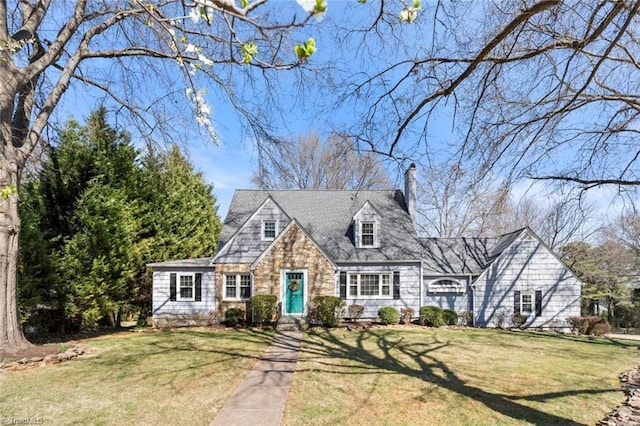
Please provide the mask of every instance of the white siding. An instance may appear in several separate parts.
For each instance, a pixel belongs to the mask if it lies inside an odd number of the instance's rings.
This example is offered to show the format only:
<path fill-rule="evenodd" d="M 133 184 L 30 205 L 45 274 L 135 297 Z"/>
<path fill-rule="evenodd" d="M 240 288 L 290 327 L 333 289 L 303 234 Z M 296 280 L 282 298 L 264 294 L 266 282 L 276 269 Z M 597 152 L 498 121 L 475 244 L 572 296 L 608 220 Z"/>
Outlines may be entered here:
<path fill-rule="evenodd" d="M 437 306 L 443 309 L 448 309 L 453 310 L 458 313 L 463 312 L 471 312 L 471 290 L 468 285 L 468 277 L 452 276 L 447 277 L 439 276 L 424 276 L 423 285 L 425 295 L 423 301 L 423 306 Z M 439 292 L 430 292 L 428 286 L 431 281 L 442 279 L 446 279 L 449 278 L 454 279 L 464 284 L 465 289 L 464 293 L 449 292 L 445 293 Z"/>
<path fill-rule="evenodd" d="M 475 284 L 477 290 L 472 303 L 475 303 L 476 325 L 480 326 L 495 327 L 499 315 L 506 316 L 505 326 L 510 326 L 510 318 L 514 311 L 514 291 L 529 292 L 542 291 L 542 315 L 535 318 L 535 306 L 526 323 L 526 327 L 556 327 L 565 325 L 566 318 L 580 315 L 581 283 L 543 244 L 533 237 L 525 238 L 520 237 L 478 278 Z"/>
<path fill-rule="evenodd" d="M 176 269 L 162 268 L 153 271 L 153 284 L 152 307 L 153 319 L 166 318 L 173 318 L 197 314 L 207 315 L 211 311 L 215 310 L 215 285 L 214 281 L 215 277 L 213 268 L 190 268 Z M 202 301 L 170 301 L 170 273 L 202 273 L 201 290 Z"/>
<path fill-rule="evenodd" d="M 277 222 L 276 237 L 288 224 L 291 220 L 278 207 L 273 201 L 269 199 L 238 232 L 233 240 L 232 239 L 216 257 L 217 262 L 224 263 L 251 263 L 267 248 L 272 241 L 262 241 L 262 224 L 264 220 L 274 220 Z"/>
<path fill-rule="evenodd" d="M 391 293 L 389 297 L 381 298 L 356 298 L 348 296 L 348 288 L 347 291 L 346 307 L 353 304 L 362 305 L 364 308 L 363 318 L 377 318 L 377 313 L 379 308 L 387 306 L 394 307 L 399 310 L 408 307 L 414 308 L 416 317 L 418 314 L 420 299 L 420 265 L 395 264 L 379 264 L 375 265 L 340 266 L 340 271 L 345 271 L 349 273 L 392 273 L 399 270 L 400 276 L 400 299 L 393 299 L 393 277 L 391 277 Z M 336 295 L 339 295 L 339 274 L 337 274 L 336 281 Z"/>

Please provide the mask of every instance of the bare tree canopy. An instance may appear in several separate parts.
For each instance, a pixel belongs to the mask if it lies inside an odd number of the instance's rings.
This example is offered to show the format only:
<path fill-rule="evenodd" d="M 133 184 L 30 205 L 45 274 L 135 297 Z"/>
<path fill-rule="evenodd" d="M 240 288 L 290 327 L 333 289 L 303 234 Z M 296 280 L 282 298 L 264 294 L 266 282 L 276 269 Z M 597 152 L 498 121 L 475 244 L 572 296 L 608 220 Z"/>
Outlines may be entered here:
<path fill-rule="evenodd" d="M 446 121 L 455 132 L 455 154 L 459 159 L 472 160 L 484 171 L 542 180 L 568 181 L 586 188 L 608 184 L 624 186 L 640 184 L 638 129 L 640 122 L 640 79 L 632 77 L 639 73 L 640 53 L 640 1 L 498 0 L 490 2 L 464 1 L 448 2 L 436 1 L 424 2 L 411 26 L 399 23 L 394 5 L 383 2 L 350 33 L 349 44 L 358 47 L 349 53 L 357 64 L 372 54 L 373 38 L 390 46 L 352 76 L 343 99 L 344 105 L 358 111 L 360 119 L 351 132 L 365 147 L 397 158 L 420 157 L 433 151 L 434 129 Z"/>
<path fill-rule="evenodd" d="M 226 96 L 259 135 L 266 130 L 266 120 L 258 119 L 261 112 L 272 107 L 273 99 L 268 91 L 250 97 L 258 107 L 250 112 L 249 105 L 234 89 L 234 83 L 242 80 L 238 74 L 244 73 L 248 85 L 256 78 L 270 79 L 271 72 L 292 69 L 301 65 L 314 53 L 315 42 L 298 31 L 314 16 L 321 16 L 327 10 L 323 2 L 293 4 L 286 9 L 267 0 L 169 0 L 157 2 L 102 0 L 55 1 L 47 0 L 0 0 L 0 175 L 0 336 L 0 349 L 10 349 L 26 345 L 18 320 L 16 301 L 16 275 L 20 222 L 18 214 L 18 199 L 20 178 L 28 156 L 42 140 L 53 113 L 69 89 L 76 87 L 83 92 L 101 91 L 107 101 L 121 110 L 147 133 L 162 131 L 167 135 L 183 139 L 191 126 L 182 125 L 180 118 L 187 117 L 203 126 L 213 138 L 217 136 L 211 121 L 211 110 L 203 86 L 214 87 Z"/>
<path fill-rule="evenodd" d="M 275 144 L 263 147 L 260 166 L 251 179 L 255 185 L 263 189 L 385 189 L 390 187 L 388 175 L 379 157 L 371 153 L 363 153 L 355 151 L 352 142 L 341 135 L 333 134 L 323 141 L 317 134 L 299 136 L 294 140 L 285 140 Z"/>
<path fill-rule="evenodd" d="M 620 213 L 618 217 L 604 230 L 604 234 L 607 239 L 621 244 L 635 253 L 640 258 L 640 212 L 635 203 L 629 203 Z"/>
<path fill-rule="evenodd" d="M 420 176 L 418 195 L 418 229 L 423 235 L 451 238 L 466 236 L 497 236 L 524 227 L 532 228 L 552 250 L 556 250 L 570 242 L 587 238 L 596 231 L 592 219 L 593 205 L 583 200 L 580 193 L 566 193 L 556 192 L 552 197 L 535 194 L 516 195 L 514 188 L 496 179 L 479 180 L 472 173 L 462 170 L 459 164 L 431 164 Z"/>
<path fill-rule="evenodd" d="M 420 181 L 418 187 L 418 231 L 426 235 L 447 238 L 455 238 L 470 235 L 476 235 L 481 236 L 486 234 L 484 227 L 489 218 L 497 216 L 503 209 L 509 194 L 508 189 L 499 185 L 489 184 L 488 180 L 476 181 L 472 175 L 460 168 L 458 164 L 431 164 L 420 173 Z"/>

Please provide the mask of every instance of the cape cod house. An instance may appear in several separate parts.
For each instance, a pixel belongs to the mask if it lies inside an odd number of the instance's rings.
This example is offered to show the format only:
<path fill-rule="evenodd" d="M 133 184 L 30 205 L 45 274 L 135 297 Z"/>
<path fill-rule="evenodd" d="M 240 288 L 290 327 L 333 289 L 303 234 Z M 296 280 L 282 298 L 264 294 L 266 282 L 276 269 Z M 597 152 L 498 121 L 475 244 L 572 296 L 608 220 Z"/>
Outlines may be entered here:
<path fill-rule="evenodd" d="M 376 318 L 379 307 L 414 308 L 416 315 L 421 306 L 436 306 L 469 313 L 475 326 L 488 327 L 495 326 L 516 311 L 527 316 L 526 327 L 563 327 L 567 317 L 580 315 L 581 282 L 530 229 L 526 228 L 494 238 L 463 238 L 459 239 L 419 238 L 414 227 L 416 189 L 415 166 L 411 165 L 405 175 L 405 191 L 395 190 L 236 190 L 230 206 L 216 252 L 212 258 L 182 260 L 150 264 L 153 271 L 153 319 L 156 326 L 168 320 L 202 318 L 222 320 L 226 310 L 232 307 L 244 308 L 251 295 L 272 294 L 278 296 L 280 316 L 302 316 L 307 315 L 310 301 L 317 295 L 337 295 L 347 303 L 365 306 L 364 318 Z"/>

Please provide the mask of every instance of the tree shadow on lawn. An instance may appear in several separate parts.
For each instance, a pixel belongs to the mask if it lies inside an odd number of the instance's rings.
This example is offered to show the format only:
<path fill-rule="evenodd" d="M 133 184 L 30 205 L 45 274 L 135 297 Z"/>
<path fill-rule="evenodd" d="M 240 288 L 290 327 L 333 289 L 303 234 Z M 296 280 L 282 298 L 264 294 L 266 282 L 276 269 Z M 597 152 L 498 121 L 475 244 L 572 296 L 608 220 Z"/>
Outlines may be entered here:
<path fill-rule="evenodd" d="M 549 413 L 518 403 L 517 400 L 546 401 L 565 396 L 607 393 L 620 389 L 580 389 L 526 396 L 492 393 L 466 383 L 445 363 L 431 353 L 450 345 L 450 342 L 414 343 L 403 343 L 403 339 L 396 341 L 391 340 L 383 333 L 376 333 L 369 330 L 362 331 L 353 346 L 329 330 L 324 334 L 315 335 L 322 341 L 310 339 L 303 340 L 302 352 L 328 359 L 335 358 L 363 363 L 358 372 L 352 373 L 327 369 L 323 371 L 332 374 L 380 374 L 381 371 L 390 374 L 399 374 L 419 379 L 472 399 L 481 403 L 491 410 L 514 419 L 537 424 L 580 424 L 574 420 Z M 373 341 L 382 352 L 380 356 L 365 348 L 365 343 Z M 339 367 L 339 365 L 328 362 L 320 362 L 328 367 Z M 411 365 L 400 358 L 407 357 L 415 364 Z M 351 363 L 347 368 L 354 369 Z M 483 355 L 479 353 L 479 358 Z"/>
<path fill-rule="evenodd" d="M 111 350 L 112 354 L 103 353 L 92 359 L 93 363 L 113 368 L 113 375 L 120 377 L 129 377 L 133 374 L 142 380 L 152 377 L 168 376 L 168 380 L 175 379 L 185 372 L 197 370 L 201 371 L 216 364 L 225 364 L 241 358 L 259 360 L 263 352 L 246 349 L 247 345 L 258 344 L 267 347 L 272 342 L 273 333 L 256 330 L 249 332 L 227 331 L 223 336 L 217 331 L 179 330 L 170 330 L 151 333 L 136 333 L 130 335 L 131 339 Z M 189 355 L 205 354 L 201 357 L 193 356 L 192 361 L 182 367 L 178 368 L 176 362 L 171 364 L 171 368 L 167 368 L 166 363 L 162 362 L 155 364 L 152 359 L 159 357 L 172 358 L 179 354 Z M 214 345 L 215 338 L 220 338 L 234 344 Z"/>

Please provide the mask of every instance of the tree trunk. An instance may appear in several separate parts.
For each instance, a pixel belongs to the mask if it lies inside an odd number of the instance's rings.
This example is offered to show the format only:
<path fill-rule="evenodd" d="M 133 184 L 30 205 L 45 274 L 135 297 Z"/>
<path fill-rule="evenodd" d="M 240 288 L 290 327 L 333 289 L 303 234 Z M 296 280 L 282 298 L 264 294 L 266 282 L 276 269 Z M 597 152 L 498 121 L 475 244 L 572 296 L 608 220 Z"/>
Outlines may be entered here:
<path fill-rule="evenodd" d="M 18 192 L 11 194 L 8 198 L 0 197 L 0 350 L 7 351 L 14 351 L 31 345 L 25 337 L 19 322 L 17 299 L 17 280 L 19 249 L 20 221 L 18 213 Z M 5 146 L 4 155 L 0 159 L 0 189 L 11 187 L 17 189 L 19 184 L 17 159 L 10 157 L 10 153 L 15 153 L 15 150 Z"/>

